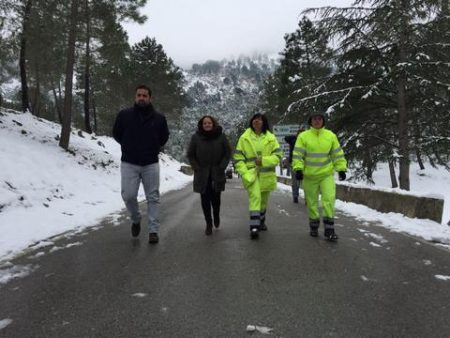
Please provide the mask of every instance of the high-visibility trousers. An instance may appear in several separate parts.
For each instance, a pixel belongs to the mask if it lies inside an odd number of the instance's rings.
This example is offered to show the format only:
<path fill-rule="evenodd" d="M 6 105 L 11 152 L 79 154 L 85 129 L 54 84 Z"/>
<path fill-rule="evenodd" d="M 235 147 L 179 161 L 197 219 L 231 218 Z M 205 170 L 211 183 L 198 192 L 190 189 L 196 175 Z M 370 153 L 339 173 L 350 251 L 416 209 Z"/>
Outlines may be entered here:
<path fill-rule="evenodd" d="M 336 187 L 333 175 L 328 175 L 328 176 L 316 178 L 314 177 L 305 177 L 303 181 L 303 187 L 308 213 L 310 224 L 313 227 L 318 227 L 320 223 L 319 198 L 319 194 L 321 197 L 322 211 L 325 228 L 334 228 L 335 203 L 336 195 Z"/>
<path fill-rule="evenodd" d="M 250 229 L 255 228 L 259 228 L 265 221 L 265 217 L 270 191 L 261 191 L 260 188 L 259 177 L 257 177 L 255 181 L 247 188 L 248 197 L 249 201 L 249 210 L 250 218 L 249 223 Z"/>

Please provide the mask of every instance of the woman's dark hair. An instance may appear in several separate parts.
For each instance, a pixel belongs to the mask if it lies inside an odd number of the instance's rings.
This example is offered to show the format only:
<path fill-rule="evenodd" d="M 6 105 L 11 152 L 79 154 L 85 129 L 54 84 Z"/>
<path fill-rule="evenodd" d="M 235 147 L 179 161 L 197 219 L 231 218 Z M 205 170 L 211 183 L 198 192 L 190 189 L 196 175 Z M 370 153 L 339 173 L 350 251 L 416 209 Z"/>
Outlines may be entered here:
<path fill-rule="evenodd" d="M 197 126 L 199 131 L 203 132 L 204 131 L 203 126 L 203 121 L 205 118 L 209 118 L 212 121 L 213 125 L 213 130 L 217 128 L 218 124 L 216 120 L 216 119 L 209 115 L 205 115 L 198 121 L 198 125 Z"/>
<path fill-rule="evenodd" d="M 254 131 L 252 124 L 253 120 L 257 118 L 261 118 L 263 122 L 262 132 L 264 133 L 268 130 L 271 131 L 267 117 L 263 114 L 259 113 L 255 113 L 250 120 L 249 125 L 250 128 Z"/>

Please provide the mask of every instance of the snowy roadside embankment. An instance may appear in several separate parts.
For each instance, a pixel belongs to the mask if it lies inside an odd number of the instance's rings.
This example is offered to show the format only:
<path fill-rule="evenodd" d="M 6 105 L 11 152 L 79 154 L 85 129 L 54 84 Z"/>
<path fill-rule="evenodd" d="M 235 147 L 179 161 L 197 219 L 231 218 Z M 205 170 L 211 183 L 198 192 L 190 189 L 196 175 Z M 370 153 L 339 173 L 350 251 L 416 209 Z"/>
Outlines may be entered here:
<path fill-rule="evenodd" d="M 439 199 L 444 201 L 441 224 L 446 226 L 450 225 L 450 173 L 443 167 L 434 168 L 430 165 L 427 165 L 425 170 L 420 170 L 416 164 L 412 162 L 410 176 L 410 184 L 411 190 L 407 191 L 397 188 L 390 188 L 391 183 L 388 164 L 381 163 L 373 174 L 373 179 L 375 184 L 371 185 L 361 182 L 336 182 L 340 185 L 344 185 L 356 188 L 360 188 L 374 190 L 384 192 L 391 194 L 414 196 L 420 198 L 430 198 Z M 290 179 L 290 176 L 282 175 L 280 176 Z M 351 172 L 346 176 L 351 177 Z M 277 168 L 277 173 L 279 172 L 279 168 Z"/>

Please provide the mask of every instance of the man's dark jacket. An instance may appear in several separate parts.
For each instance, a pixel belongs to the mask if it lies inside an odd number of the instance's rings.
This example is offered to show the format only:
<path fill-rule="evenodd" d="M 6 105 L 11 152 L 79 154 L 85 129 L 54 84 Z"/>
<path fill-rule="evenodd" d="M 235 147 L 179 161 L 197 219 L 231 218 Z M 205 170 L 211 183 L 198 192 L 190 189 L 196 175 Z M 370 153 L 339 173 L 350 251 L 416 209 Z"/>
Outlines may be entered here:
<path fill-rule="evenodd" d="M 192 136 L 187 152 L 187 157 L 189 162 L 194 170 L 194 175 L 193 186 L 194 192 L 205 193 L 209 180 L 212 181 L 213 190 L 217 192 L 225 190 L 225 170 L 231 158 L 231 149 L 227 137 L 223 134 L 221 125 L 216 127 L 212 132 L 198 131 Z"/>
<path fill-rule="evenodd" d="M 289 135 L 285 136 L 284 140 L 288 143 L 289 147 L 289 160 L 288 158 L 289 164 L 292 164 L 293 149 L 294 149 L 297 137 L 297 135 Z"/>
<path fill-rule="evenodd" d="M 169 132 L 166 119 L 162 114 L 156 111 L 151 103 L 147 106 L 141 107 L 135 104 L 133 107 L 122 110 L 117 116 L 113 129 L 113 137 L 121 146 L 122 154 L 121 161 L 142 166 L 158 162 L 158 154 L 167 141 L 169 136 Z"/>

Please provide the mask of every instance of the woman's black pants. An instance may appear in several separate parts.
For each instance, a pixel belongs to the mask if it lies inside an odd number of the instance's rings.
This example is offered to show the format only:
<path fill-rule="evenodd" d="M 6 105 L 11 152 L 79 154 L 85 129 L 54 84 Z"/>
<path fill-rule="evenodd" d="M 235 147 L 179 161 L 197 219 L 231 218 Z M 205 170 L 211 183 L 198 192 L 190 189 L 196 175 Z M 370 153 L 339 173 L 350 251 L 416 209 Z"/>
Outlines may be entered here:
<path fill-rule="evenodd" d="M 220 212 L 221 194 L 220 190 L 219 192 L 214 191 L 211 180 L 208 180 L 208 183 L 205 192 L 201 194 L 201 203 L 205 219 L 207 225 L 213 225 L 213 219 L 211 213 L 211 207 L 214 219 L 214 225 L 217 226 L 220 224 Z"/>

